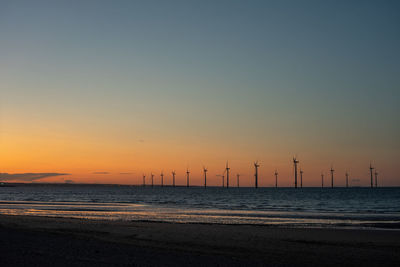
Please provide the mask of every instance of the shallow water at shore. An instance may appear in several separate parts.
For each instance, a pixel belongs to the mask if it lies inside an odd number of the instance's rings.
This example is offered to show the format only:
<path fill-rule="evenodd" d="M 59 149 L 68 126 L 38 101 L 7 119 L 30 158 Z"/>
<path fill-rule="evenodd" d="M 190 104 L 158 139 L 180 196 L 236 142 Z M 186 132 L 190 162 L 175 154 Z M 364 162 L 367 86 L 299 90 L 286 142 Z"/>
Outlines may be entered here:
<path fill-rule="evenodd" d="M 261 188 L 257 189 L 249 188 L 190 188 L 154 187 L 106 186 L 73 186 L 53 185 L 41 186 L 37 185 L 0 188 L 0 214 L 28 215 L 96 219 L 174 222 L 185 223 L 246 224 L 268 225 L 298 227 L 347 227 L 362 228 L 366 227 L 400 229 L 400 188 L 380 188 L 376 189 L 362 188 L 337 188 L 333 189 L 305 188 L 296 190 L 291 188 Z"/>

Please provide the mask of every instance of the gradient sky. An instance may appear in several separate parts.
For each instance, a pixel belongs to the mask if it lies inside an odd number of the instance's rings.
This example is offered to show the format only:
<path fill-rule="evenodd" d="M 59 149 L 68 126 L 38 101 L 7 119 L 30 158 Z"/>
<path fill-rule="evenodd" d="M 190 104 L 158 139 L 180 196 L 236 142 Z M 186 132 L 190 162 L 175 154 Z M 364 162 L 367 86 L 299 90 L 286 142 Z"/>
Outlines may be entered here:
<path fill-rule="evenodd" d="M 291 158 L 296 154 L 304 171 L 304 185 L 320 186 L 320 171 L 327 173 L 332 163 L 336 171 L 337 185 L 344 185 L 344 171 L 349 170 L 353 185 L 369 185 L 369 161 L 376 165 L 382 185 L 400 185 L 398 156 L 400 151 L 400 4 L 396 1 L 0 1 L 0 163 L 1 173 L 70 173 L 35 181 L 117 183 L 140 184 L 142 173 L 155 172 L 157 183 L 162 169 L 167 174 L 166 180 L 169 184 L 171 169 L 177 169 L 177 182 L 183 184 L 186 167 L 191 168 L 193 184 L 201 184 L 201 169 L 204 164 L 209 168 L 209 185 L 220 185 L 220 178 L 214 176 L 223 171 L 226 160 L 230 162 L 233 174 L 242 173 L 242 185 L 253 185 L 253 161 L 260 160 L 260 186 L 274 185 L 273 171 L 278 168 L 281 186 L 293 186 Z"/>

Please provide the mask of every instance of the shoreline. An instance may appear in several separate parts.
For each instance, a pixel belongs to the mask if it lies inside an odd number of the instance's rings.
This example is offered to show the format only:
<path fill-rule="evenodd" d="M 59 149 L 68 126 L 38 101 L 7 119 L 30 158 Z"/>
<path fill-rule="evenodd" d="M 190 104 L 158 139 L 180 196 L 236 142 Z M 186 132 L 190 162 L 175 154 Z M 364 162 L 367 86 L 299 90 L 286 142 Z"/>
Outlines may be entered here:
<path fill-rule="evenodd" d="M 353 229 L 400 230 L 400 218 L 398 213 L 385 213 L 381 214 L 371 213 L 361 213 L 323 212 L 318 213 L 310 211 L 255 210 L 251 211 L 247 210 L 200 208 L 195 208 L 191 209 L 184 206 L 180 208 L 169 206 L 130 203 L 122 202 L 90 202 L 80 201 L 76 202 L 56 201 L 28 201 L 2 200 L 0 203 L 0 215 L 30 216 L 34 216 L 58 218 L 77 218 L 93 220 L 98 220 L 148 222 L 194 224 L 225 225 L 244 225 L 265 226 L 283 228 L 308 228 L 313 229 L 317 228 L 330 229 Z"/>
<path fill-rule="evenodd" d="M 400 223 L 396 222 L 378 223 L 370 223 L 368 222 L 356 224 L 287 224 L 289 223 L 281 224 L 255 223 L 239 223 L 201 222 L 197 222 L 191 221 L 187 222 L 181 221 L 156 220 L 148 219 L 133 219 L 129 220 L 125 219 L 110 219 L 104 218 L 104 219 L 74 216 L 64 216 L 56 215 L 52 216 L 48 215 L 36 215 L 14 214 L 0 213 L 0 216 L 34 217 L 44 218 L 61 219 L 86 220 L 89 221 L 98 222 L 125 223 L 150 223 L 163 224 L 192 225 L 206 225 L 213 226 L 211 225 L 222 226 L 255 226 L 277 229 L 308 229 L 343 230 L 372 231 L 400 231 Z"/>
<path fill-rule="evenodd" d="M 70 218 L 10 215 L 0 215 L 0 248 L 3 254 L 0 258 L 0 265 L 5 266 L 35 265 L 30 254 L 34 254 L 41 266 L 53 266 L 45 260 L 56 258 L 60 260 L 56 265 L 67 266 L 67 264 L 79 265 L 83 256 L 86 266 L 120 265 L 153 266 L 165 265 L 170 266 L 243 266 L 247 265 L 264 266 L 317 266 L 323 264 L 327 266 L 351 265 L 380 266 L 383 262 L 387 266 L 400 266 L 400 231 L 395 230 L 363 229 L 297 228 L 275 227 L 260 225 L 240 225 L 176 223 L 164 222 L 90 220 Z M 22 250 L 25 257 L 18 257 Z M 68 247 L 64 244 L 75 244 Z"/>

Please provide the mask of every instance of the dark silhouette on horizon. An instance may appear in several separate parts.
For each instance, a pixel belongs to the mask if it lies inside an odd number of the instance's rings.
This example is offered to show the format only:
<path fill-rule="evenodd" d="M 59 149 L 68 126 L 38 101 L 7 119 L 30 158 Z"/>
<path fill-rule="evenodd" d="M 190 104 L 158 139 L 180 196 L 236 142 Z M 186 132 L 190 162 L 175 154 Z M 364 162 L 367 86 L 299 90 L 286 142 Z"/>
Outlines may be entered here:
<path fill-rule="evenodd" d="M 300 169 L 300 188 L 304 187 L 302 186 L 303 184 L 303 173 L 304 173 L 302 169 Z"/>
<path fill-rule="evenodd" d="M 175 186 L 175 177 L 176 173 L 177 172 L 173 171 L 172 172 L 173 183 L 172 184 L 174 188 Z"/>
<path fill-rule="evenodd" d="M 295 157 L 293 157 L 294 181 L 294 188 L 303 188 L 303 179 L 304 171 L 301 167 L 298 169 L 299 160 Z M 216 177 L 221 177 L 221 187 L 229 188 L 233 184 L 230 184 L 230 169 L 231 171 L 228 160 L 222 174 L 217 174 Z M 374 168 L 371 162 L 369 166 L 370 176 L 370 188 L 378 188 L 378 176 L 379 174 L 375 167 Z M 258 189 L 259 179 L 258 174 L 258 169 L 260 165 L 258 161 L 253 162 L 255 174 L 254 172 L 254 187 Z M 345 187 L 348 188 L 350 187 L 350 183 L 349 178 L 350 178 L 349 171 L 345 169 Z M 331 188 L 334 188 L 334 169 L 332 164 L 329 171 L 331 176 Z M 204 183 L 204 188 L 208 187 L 207 186 L 207 175 L 208 169 L 203 165 Z M 190 172 L 188 168 L 186 170 L 186 187 L 191 187 L 190 182 Z M 172 187 L 176 187 L 176 171 L 174 170 L 171 172 L 172 176 Z M 278 188 L 278 172 L 276 168 L 274 173 L 275 179 L 275 188 Z M 149 181 L 146 181 L 146 174 L 143 173 L 142 180 L 142 185 L 143 187 L 147 186 L 146 182 L 150 183 Z M 321 188 L 325 187 L 324 180 L 325 176 L 324 172 L 321 172 Z M 160 176 L 161 177 L 160 186 L 163 187 L 164 185 L 164 174 L 162 170 Z M 240 178 L 241 174 L 237 173 L 237 187 L 240 188 Z M 154 187 L 154 175 L 152 172 L 150 175 L 151 179 L 151 186 Z M 226 174 L 226 185 L 225 182 L 225 172 Z M 301 175 L 298 178 L 298 172 Z"/>
<path fill-rule="evenodd" d="M 242 175 L 238 174 L 237 175 L 237 187 L 239 188 L 240 187 L 239 182 L 240 176 Z"/>
<path fill-rule="evenodd" d="M 321 188 L 324 188 L 324 175 L 325 174 L 321 173 Z"/>
<path fill-rule="evenodd" d="M 229 171 L 230 169 L 228 165 L 228 160 L 226 163 L 226 170 L 225 168 L 226 172 L 226 178 L 227 184 L 226 185 L 228 189 L 229 187 Z"/>
<path fill-rule="evenodd" d="M 224 174 L 220 175 L 221 174 L 217 174 L 216 177 L 221 177 L 222 181 L 221 179 L 221 187 L 224 188 L 225 186 Z M 225 174 L 225 171 L 224 172 Z"/>
<path fill-rule="evenodd" d="M 254 161 L 255 173 L 255 188 L 258 188 L 258 168 L 260 165 L 259 166 L 258 161 L 256 161 L 255 163 Z"/>
<path fill-rule="evenodd" d="M 187 177 L 186 176 L 187 180 L 187 187 L 191 186 L 189 184 L 189 177 L 190 173 L 188 169 L 187 169 L 186 173 Z"/>
<path fill-rule="evenodd" d="M 372 167 L 372 163 L 370 163 L 370 169 L 369 167 L 370 171 L 371 183 L 371 188 L 373 188 L 373 173 L 374 167 Z"/>
<path fill-rule="evenodd" d="M 203 167 L 204 177 L 204 188 L 208 187 L 207 186 L 207 171 L 208 171 L 206 167 Z"/>
<path fill-rule="evenodd" d="M 297 187 L 297 165 L 299 162 L 296 158 L 296 157 L 293 158 L 294 168 L 294 183 L 296 189 Z"/>

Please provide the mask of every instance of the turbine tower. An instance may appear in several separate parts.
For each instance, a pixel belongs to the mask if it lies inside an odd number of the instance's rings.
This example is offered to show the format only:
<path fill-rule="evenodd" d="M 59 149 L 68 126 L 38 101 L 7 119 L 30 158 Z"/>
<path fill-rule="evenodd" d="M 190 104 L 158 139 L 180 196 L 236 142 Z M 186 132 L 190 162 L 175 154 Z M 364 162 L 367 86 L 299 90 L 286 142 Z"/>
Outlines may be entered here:
<path fill-rule="evenodd" d="M 146 185 L 145 180 L 146 176 L 147 175 L 143 174 L 143 187 Z"/>
<path fill-rule="evenodd" d="M 379 186 L 378 185 L 378 173 L 375 169 L 375 187 Z"/>
<path fill-rule="evenodd" d="M 324 188 L 324 175 L 325 174 L 321 173 L 321 188 Z"/>
<path fill-rule="evenodd" d="M 334 186 L 334 170 L 332 164 L 331 166 L 331 170 L 330 168 L 331 176 L 331 188 L 335 187 Z"/>
<path fill-rule="evenodd" d="M 297 188 L 297 165 L 299 162 L 296 158 L 296 157 L 293 158 L 294 168 L 294 177 L 295 181 L 294 182 L 295 184 L 295 188 Z"/>
<path fill-rule="evenodd" d="M 215 176 L 223 178 L 222 179 L 222 187 L 224 187 L 224 182 L 225 184 L 224 178 L 224 174 L 220 175 L 219 174 Z M 225 173 L 225 172 L 224 171 L 224 173 Z"/>
<path fill-rule="evenodd" d="M 163 187 L 164 183 L 163 184 L 164 179 L 164 175 L 162 171 L 160 175 L 161 177 L 161 187 Z"/>
<path fill-rule="evenodd" d="M 278 186 L 278 173 L 276 169 L 274 174 L 275 176 L 275 188 L 279 187 Z"/>
<path fill-rule="evenodd" d="M 189 187 L 189 177 L 190 173 L 188 169 L 187 169 L 186 173 L 187 177 L 187 187 Z"/>
<path fill-rule="evenodd" d="M 176 170 L 172 171 L 173 185 L 174 188 L 175 186 L 175 178 L 176 172 L 174 171 Z"/>
<path fill-rule="evenodd" d="M 370 165 L 370 170 L 371 184 L 371 188 L 373 188 L 373 174 L 374 166 L 373 168 L 371 162 Z"/>
<path fill-rule="evenodd" d="M 229 188 L 229 171 L 230 169 L 228 165 L 228 160 L 226 163 L 226 170 L 225 168 L 226 174 L 227 188 Z"/>
<path fill-rule="evenodd" d="M 208 171 L 206 167 L 203 166 L 204 178 L 204 188 L 208 187 L 207 186 L 207 171 Z"/>
<path fill-rule="evenodd" d="M 255 188 L 258 188 L 258 167 L 260 167 L 260 164 L 259 166 L 258 161 L 256 161 L 255 163 L 254 161 L 255 173 Z"/>
<path fill-rule="evenodd" d="M 239 184 L 240 174 L 237 174 L 237 186 L 239 189 Z"/>
<path fill-rule="evenodd" d="M 151 185 L 153 188 L 154 184 L 154 175 L 155 174 L 151 173 Z"/>
<path fill-rule="evenodd" d="M 303 171 L 300 167 L 300 186 L 302 189 L 303 172 Z"/>
<path fill-rule="evenodd" d="M 346 179 L 346 188 L 348 188 L 348 181 L 349 175 L 347 171 L 346 171 L 345 175 Z"/>

